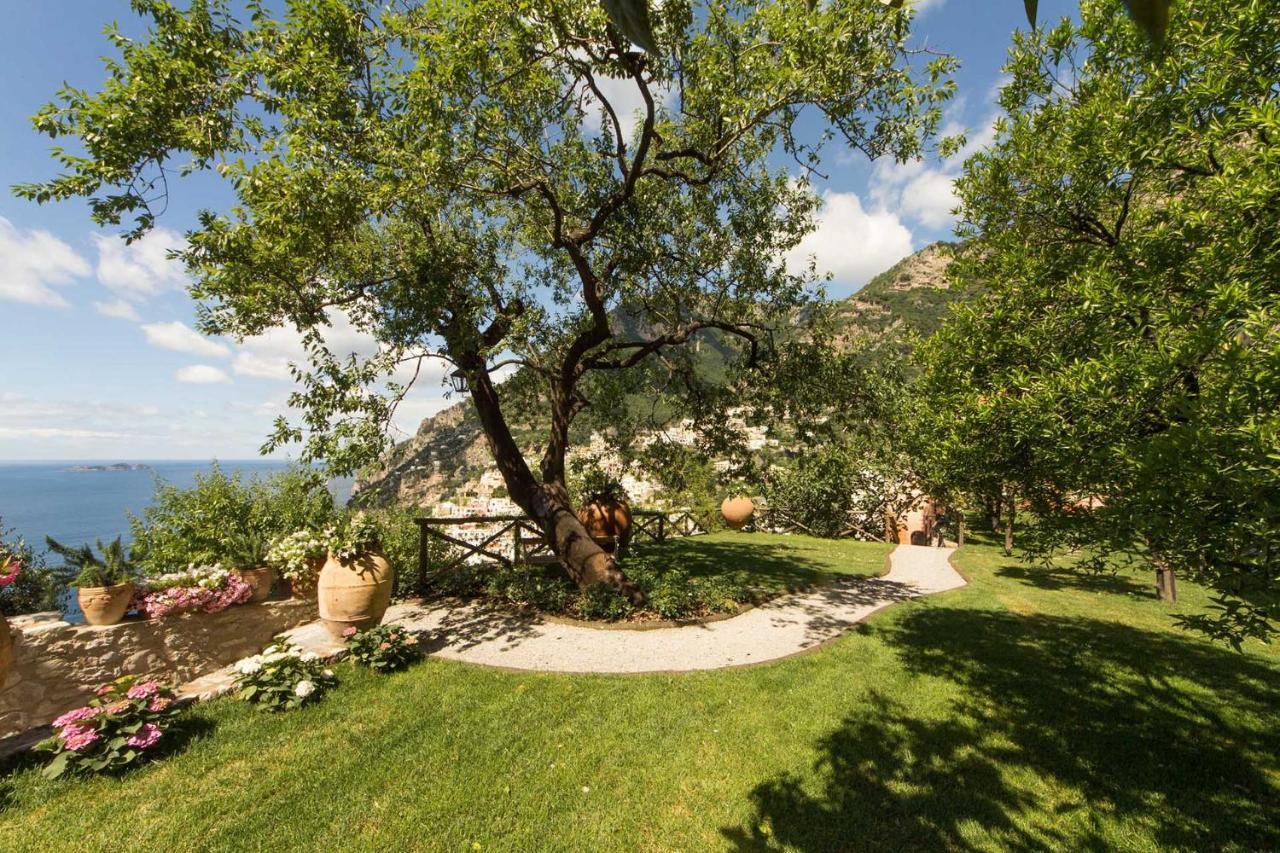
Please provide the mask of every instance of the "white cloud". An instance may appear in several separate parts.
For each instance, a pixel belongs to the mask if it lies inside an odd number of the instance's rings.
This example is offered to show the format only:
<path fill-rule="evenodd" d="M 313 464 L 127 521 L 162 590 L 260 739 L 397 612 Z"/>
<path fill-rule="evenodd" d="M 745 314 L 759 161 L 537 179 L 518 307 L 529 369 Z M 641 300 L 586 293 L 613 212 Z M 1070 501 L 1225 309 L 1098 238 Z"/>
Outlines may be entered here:
<path fill-rule="evenodd" d="M 155 346 L 175 351 L 206 357 L 223 358 L 228 357 L 232 354 L 226 346 L 201 335 L 178 320 L 166 323 L 144 324 L 142 328 L 148 342 Z"/>
<path fill-rule="evenodd" d="M 128 302 L 122 299 L 118 299 L 108 302 L 94 302 L 94 307 L 101 315 L 111 318 L 126 320 L 139 323 L 141 319 L 134 307 Z"/>
<path fill-rule="evenodd" d="M 870 188 L 871 199 L 880 208 L 901 211 L 904 217 L 931 229 L 949 229 L 956 219 L 952 211 L 960 204 L 954 189 L 954 181 L 960 174 L 965 160 L 992 144 L 995 139 L 997 112 L 987 116 L 978 132 L 969 132 L 954 119 L 942 127 L 941 136 L 949 136 L 965 133 L 967 142 L 956 154 L 933 167 L 919 160 L 902 163 L 887 159 L 877 161 L 871 177 Z"/>
<path fill-rule="evenodd" d="M 239 375 L 288 381 L 292 379 L 289 366 L 293 362 L 306 366 L 308 359 L 301 334 L 291 327 L 277 327 L 242 341 L 232 363 L 232 370 Z M 346 313 L 334 311 L 330 318 L 331 324 L 324 334 L 325 345 L 340 359 L 352 354 L 362 357 L 370 356 L 378 352 L 378 343 L 372 335 L 357 328 Z"/>
<path fill-rule="evenodd" d="M 66 243 L 44 230 L 23 230 L 16 227 L 7 219 L 0 217 L 0 299 L 39 305 L 66 307 L 68 302 L 52 288 L 89 274 L 89 264 Z"/>
<path fill-rule="evenodd" d="M 174 376 L 180 382 L 195 384 L 210 384 L 227 383 L 232 381 L 226 372 L 219 368 L 208 365 L 199 364 L 180 368 Z"/>
<path fill-rule="evenodd" d="M 185 248 L 185 240 L 179 233 L 163 228 L 155 228 L 140 239 L 128 245 L 116 235 L 93 234 L 92 238 L 98 253 L 96 272 L 99 281 L 121 298 L 136 301 L 185 286 L 187 281 L 181 262 L 168 258 L 168 252 Z"/>
<path fill-rule="evenodd" d="M 817 227 L 800 242 L 786 257 L 787 266 L 794 271 L 803 269 L 812 255 L 819 273 L 830 273 L 840 290 L 855 289 L 912 251 L 912 235 L 895 214 L 884 210 L 867 212 L 856 194 L 827 191 L 822 194 L 823 204 L 817 215 Z"/>
<path fill-rule="evenodd" d="M 958 206 L 959 200 L 954 189 L 954 177 L 936 170 L 927 170 L 908 182 L 901 190 L 900 208 L 905 215 L 930 228 L 941 229 L 950 226 L 954 218 L 952 211 Z"/>

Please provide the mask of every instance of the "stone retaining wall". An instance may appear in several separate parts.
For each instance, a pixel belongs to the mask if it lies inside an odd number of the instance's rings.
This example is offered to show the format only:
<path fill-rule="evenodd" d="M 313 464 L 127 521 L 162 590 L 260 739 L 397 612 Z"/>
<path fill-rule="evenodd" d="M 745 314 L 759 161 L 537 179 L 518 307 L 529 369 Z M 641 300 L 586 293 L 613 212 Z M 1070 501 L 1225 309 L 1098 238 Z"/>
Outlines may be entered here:
<path fill-rule="evenodd" d="M 260 650 L 274 635 L 317 618 L 315 601 L 293 599 L 235 606 L 216 614 L 183 613 L 150 620 L 130 620 L 110 626 L 69 625 L 56 612 L 9 618 L 14 643 L 12 665 L 0 693 L 0 738 L 46 724 L 61 713 L 87 703 L 97 686 L 125 674 L 148 675 L 178 686 Z"/>

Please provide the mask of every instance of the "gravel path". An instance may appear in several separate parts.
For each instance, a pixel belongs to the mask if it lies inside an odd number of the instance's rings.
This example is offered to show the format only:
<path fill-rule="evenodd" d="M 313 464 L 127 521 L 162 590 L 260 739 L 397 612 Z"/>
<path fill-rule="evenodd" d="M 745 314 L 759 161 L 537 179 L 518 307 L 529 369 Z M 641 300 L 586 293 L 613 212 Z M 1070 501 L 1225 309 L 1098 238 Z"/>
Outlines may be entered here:
<path fill-rule="evenodd" d="M 879 578 L 851 577 L 815 591 L 783 597 L 728 619 L 702 625 L 638 630 L 609 630 L 514 616 L 478 605 L 398 604 L 389 608 L 384 621 L 398 623 L 422 634 L 428 653 L 443 658 L 510 669 L 564 672 L 631 673 L 708 670 L 759 663 L 787 657 L 834 639 L 874 612 L 897 601 L 965 586 L 965 581 L 949 564 L 950 549 L 900 545 L 890 555 L 890 572 Z M 317 622 L 287 632 L 302 648 L 328 657 L 342 651 Z M 225 689 L 229 668 L 188 685 L 188 692 L 205 695 Z"/>

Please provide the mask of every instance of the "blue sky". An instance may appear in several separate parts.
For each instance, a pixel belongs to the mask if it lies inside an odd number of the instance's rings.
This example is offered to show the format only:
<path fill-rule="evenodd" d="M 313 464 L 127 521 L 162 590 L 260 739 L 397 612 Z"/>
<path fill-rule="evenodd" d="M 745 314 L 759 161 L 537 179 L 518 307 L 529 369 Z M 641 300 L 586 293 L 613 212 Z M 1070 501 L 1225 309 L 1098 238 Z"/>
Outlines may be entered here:
<path fill-rule="evenodd" d="M 292 388 L 286 365 L 300 355 L 294 335 L 283 331 L 242 343 L 204 339 L 192 331 L 194 312 L 180 268 L 165 259 L 165 249 L 180 242 L 199 208 L 225 206 L 228 192 L 213 179 L 199 178 L 180 185 L 156 233 L 128 248 L 110 231 L 96 228 L 81 200 L 39 207 L 4 192 L 0 200 L 0 459 L 196 459 L 253 457 Z M 818 183 L 826 201 L 817 229 L 796 255 L 813 255 L 833 276 L 832 295 L 847 295 L 902 256 L 950 233 L 950 185 L 960 161 L 900 165 L 869 162 L 832 148 L 824 167 L 831 180 Z M 119 20 L 126 34 L 139 30 L 125 0 L 59 0 L 39 3 L 6 3 L 6 25 L 0 36 L 0 186 L 42 179 L 54 173 L 48 139 L 33 132 L 28 119 L 64 83 L 94 89 L 105 77 L 99 58 L 110 49 L 100 31 L 110 20 Z M 947 115 L 949 130 L 968 131 L 972 149 L 988 138 L 999 71 L 1012 30 L 1025 26 L 1021 2 L 1014 0 L 921 0 L 915 34 L 920 43 L 960 58 L 959 95 Z M 400 430 L 412 431 L 420 419 L 446 405 L 438 369 L 407 400 L 398 419 Z M 371 342 L 340 322 L 330 342 L 359 351 Z M 1041 2 L 1041 16 L 1050 20 L 1071 12 L 1073 1 Z"/>

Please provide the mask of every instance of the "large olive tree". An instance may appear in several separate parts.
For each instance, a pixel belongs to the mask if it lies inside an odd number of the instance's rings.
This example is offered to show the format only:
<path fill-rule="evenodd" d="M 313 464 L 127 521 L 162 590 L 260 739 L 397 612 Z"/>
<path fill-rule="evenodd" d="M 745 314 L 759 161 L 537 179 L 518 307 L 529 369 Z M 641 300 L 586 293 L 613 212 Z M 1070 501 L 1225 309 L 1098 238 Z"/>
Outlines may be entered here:
<path fill-rule="evenodd" d="M 906 43 L 910 12 L 867 0 L 664 3 L 650 15 L 657 54 L 636 50 L 590 0 L 294 0 L 278 15 L 266 3 L 193 0 L 185 10 L 161 0 L 133 0 L 150 29 L 141 41 L 108 31 L 119 53 L 100 92 L 67 89 L 34 119 L 38 130 L 81 143 L 83 151 L 58 151 L 64 174 L 18 190 L 37 201 L 87 196 L 98 223 L 133 220 L 133 238 L 147 231 L 175 176 L 192 171 L 216 171 L 235 191 L 235 205 L 202 214 L 185 253 L 205 332 L 244 336 L 287 324 L 306 333 L 314 361 L 293 401 L 305 414 L 301 425 L 279 422 L 273 443 L 306 438 L 308 455 L 347 470 L 365 461 L 409 381 L 382 382 L 431 355 L 445 358 L 464 376 L 494 458 L 514 501 L 539 522 L 568 571 L 581 584 L 603 582 L 637 598 L 639 593 L 577 523 L 565 487 L 565 458 L 572 422 L 590 402 L 582 391 L 590 374 L 630 370 L 711 332 L 730 342 L 737 367 L 762 364 L 771 331 L 814 297 L 813 275 L 793 275 L 779 260 L 809 229 L 815 199 L 806 182 L 831 138 L 870 156 L 917 156 L 951 90 L 948 59 L 913 55 Z M 545 431 L 540 458 L 532 465 L 511 433 L 508 402 L 491 372 L 509 362 L 538 384 Z M 336 307 L 381 343 L 373 358 L 346 359 L 324 348 L 323 328 Z"/>

